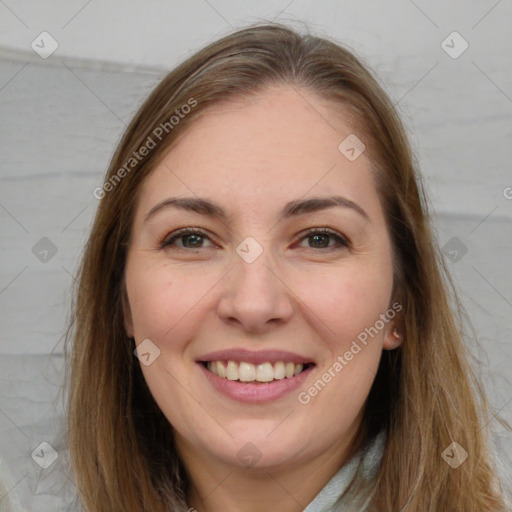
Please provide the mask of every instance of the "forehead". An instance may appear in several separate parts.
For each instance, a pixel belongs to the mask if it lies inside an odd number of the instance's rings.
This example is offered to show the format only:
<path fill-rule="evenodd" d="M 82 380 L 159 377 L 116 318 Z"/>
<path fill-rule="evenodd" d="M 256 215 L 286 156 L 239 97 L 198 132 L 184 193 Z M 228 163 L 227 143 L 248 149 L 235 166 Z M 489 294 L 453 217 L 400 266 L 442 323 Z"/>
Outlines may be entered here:
<path fill-rule="evenodd" d="M 345 193 L 352 200 L 365 203 L 370 211 L 372 201 L 378 200 L 370 169 L 370 161 L 364 152 L 352 162 L 338 147 L 350 135 L 363 139 L 362 133 L 355 133 L 350 117 L 339 107 L 311 93 L 288 86 L 280 86 L 257 94 L 216 105 L 207 109 L 186 131 L 144 183 L 140 199 L 142 208 L 147 208 L 165 198 L 166 194 L 207 197 L 223 197 L 227 204 L 234 203 L 243 205 L 246 211 L 253 211 L 261 203 L 278 207 L 289 199 L 314 195 Z"/>

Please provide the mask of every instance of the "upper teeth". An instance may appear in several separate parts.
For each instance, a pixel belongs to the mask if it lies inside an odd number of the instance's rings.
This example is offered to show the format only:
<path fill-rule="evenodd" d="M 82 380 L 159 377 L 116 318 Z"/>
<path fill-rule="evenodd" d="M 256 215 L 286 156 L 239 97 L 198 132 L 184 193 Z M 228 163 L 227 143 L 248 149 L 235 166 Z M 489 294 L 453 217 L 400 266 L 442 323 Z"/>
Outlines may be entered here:
<path fill-rule="evenodd" d="M 207 368 L 213 373 L 221 377 L 230 380 L 239 380 L 245 382 L 257 381 L 262 382 L 269 382 L 275 379 L 281 380 L 286 377 L 290 378 L 300 373 L 303 369 L 303 364 L 295 364 L 291 362 L 286 363 L 279 361 L 273 364 L 269 362 L 262 363 L 257 365 L 245 362 L 236 362 L 229 360 L 226 367 L 223 361 L 211 361 L 207 363 Z"/>

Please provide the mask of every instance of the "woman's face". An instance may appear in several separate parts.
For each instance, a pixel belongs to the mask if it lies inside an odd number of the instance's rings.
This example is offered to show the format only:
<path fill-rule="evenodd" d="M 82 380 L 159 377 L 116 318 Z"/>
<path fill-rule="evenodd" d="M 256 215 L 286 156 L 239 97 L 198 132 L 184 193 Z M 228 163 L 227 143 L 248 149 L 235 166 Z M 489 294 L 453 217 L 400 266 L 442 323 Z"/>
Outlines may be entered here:
<path fill-rule="evenodd" d="M 282 86 L 245 100 L 227 103 L 209 110 L 187 132 L 143 184 L 135 215 L 125 275 L 128 300 L 126 327 L 138 346 L 141 368 L 152 395 L 175 430 L 178 448 L 184 456 L 194 456 L 238 466 L 283 467 L 345 450 L 361 421 L 361 411 L 377 371 L 382 350 L 396 348 L 397 342 L 392 332 L 397 318 L 390 304 L 393 280 L 390 239 L 366 154 L 348 141 L 340 145 L 353 131 L 335 108 L 313 94 Z M 179 231 L 190 227 L 192 234 Z"/>

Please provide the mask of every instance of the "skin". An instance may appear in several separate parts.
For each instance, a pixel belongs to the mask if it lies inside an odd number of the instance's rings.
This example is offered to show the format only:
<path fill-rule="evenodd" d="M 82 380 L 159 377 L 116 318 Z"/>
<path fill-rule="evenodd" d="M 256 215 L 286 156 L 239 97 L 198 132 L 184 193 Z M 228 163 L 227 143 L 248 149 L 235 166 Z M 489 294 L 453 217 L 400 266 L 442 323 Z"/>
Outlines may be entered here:
<path fill-rule="evenodd" d="M 393 280 L 390 238 L 366 153 L 351 163 L 337 148 L 342 140 L 353 131 L 340 111 L 316 95 L 284 86 L 274 87 L 252 98 L 228 102 L 209 109 L 185 134 L 143 184 L 135 215 L 125 274 L 128 303 L 125 313 L 127 333 L 139 343 L 148 338 L 160 349 L 160 355 L 149 365 L 140 365 L 153 396 L 175 430 L 177 448 L 191 481 L 187 504 L 200 512 L 280 510 L 286 512 L 302 511 L 345 462 L 362 416 L 361 412 L 377 370 L 382 351 L 396 348 L 400 342 L 391 332 L 400 320 L 397 314 L 306 406 L 298 402 L 298 392 L 306 390 L 346 352 L 359 333 L 376 322 L 390 306 Z M 241 347 L 251 350 L 281 349 L 307 356 L 317 365 L 299 390 L 265 404 L 240 403 L 218 393 L 208 382 L 195 360 L 209 351 Z M 365 210 L 368 220 L 351 208 L 335 207 L 277 221 L 277 214 L 287 201 L 341 194 Z M 162 200 L 177 196 L 206 198 L 219 204 L 229 213 L 226 221 L 170 207 L 162 209 L 145 222 L 146 214 Z M 248 235 L 256 239 L 264 251 L 253 263 L 246 263 L 235 250 Z M 161 240 L 183 227 L 201 228 L 207 236 L 177 238 L 172 245 L 161 248 Z M 260 458 L 254 467 L 246 468 L 236 455 L 249 441 L 257 447 Z M 328 227 L 350 241 L 349 246 L 337 245 L 335 238 L 321 235 L 319 240 L 303 234 L 307 229 Z"/>

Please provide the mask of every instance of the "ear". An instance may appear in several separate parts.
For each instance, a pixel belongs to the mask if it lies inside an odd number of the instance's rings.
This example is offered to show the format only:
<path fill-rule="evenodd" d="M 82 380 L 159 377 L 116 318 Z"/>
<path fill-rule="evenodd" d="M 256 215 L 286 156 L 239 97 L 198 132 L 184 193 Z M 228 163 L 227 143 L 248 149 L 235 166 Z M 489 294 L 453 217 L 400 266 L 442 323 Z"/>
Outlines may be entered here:
<path fill-rule="evenodd" d="M 393 319 L 387 324 L 387 328 L 384 337 L 383 349 L 388 350 L 393 350 L 399 347 L 403 343 L 404 337 L 404 325 L 403 316 L 401 313 L 397 313 Z"/>
<path fill-rule="evenodd" d="M 134 336 L 133 324 L 131 310 L 129 303 L 125 282 L 124 279 L 122 285 L 122 289 L 121 296 L 124 322 L 124 326 L 128 337 L 133 338 Z"/>

